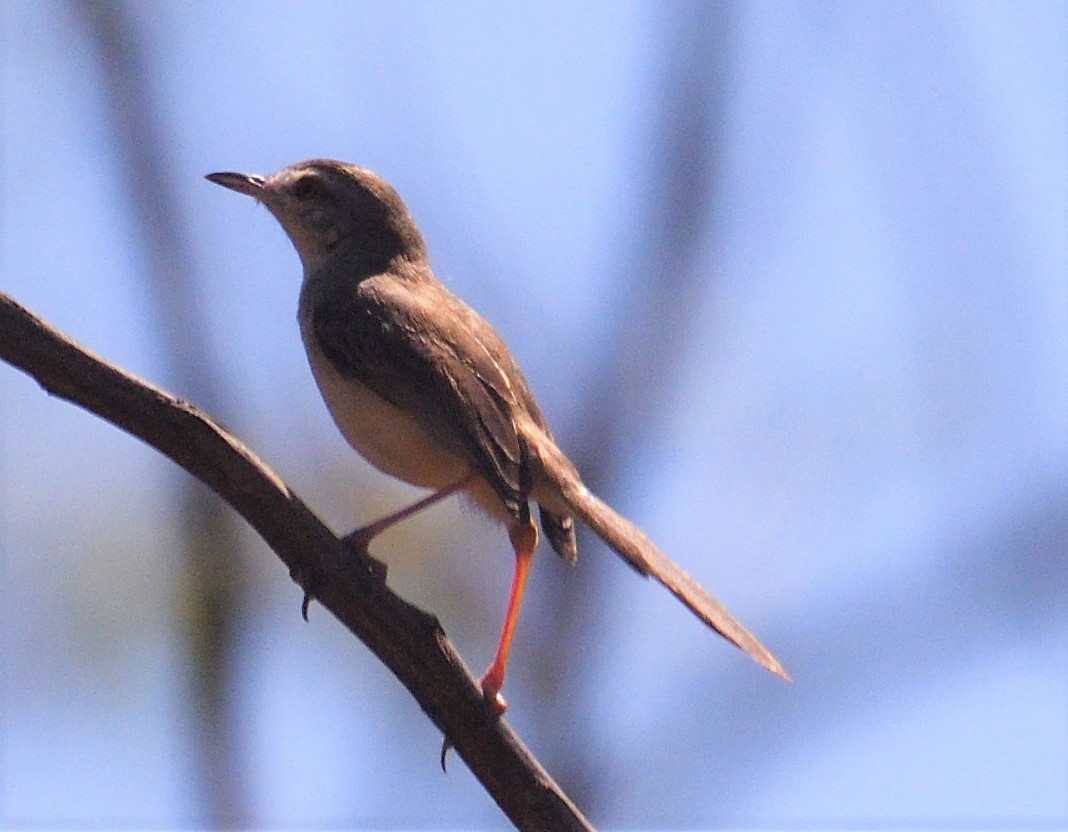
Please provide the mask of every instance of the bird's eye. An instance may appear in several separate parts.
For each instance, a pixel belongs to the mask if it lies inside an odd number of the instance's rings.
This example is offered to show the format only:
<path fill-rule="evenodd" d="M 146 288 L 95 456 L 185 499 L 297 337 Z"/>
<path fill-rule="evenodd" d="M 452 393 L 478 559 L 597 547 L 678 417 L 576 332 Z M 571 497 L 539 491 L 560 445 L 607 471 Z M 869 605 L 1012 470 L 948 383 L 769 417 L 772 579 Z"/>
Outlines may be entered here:
<path fill-rule="evenodd" d="M 312 176 L 304 176 L 296 181 L 292 187 L 291 191 L 293 196 L 300 200 L 308 200 L 325 195 L 325 189 L 323 184 L 318 177 Z"/>

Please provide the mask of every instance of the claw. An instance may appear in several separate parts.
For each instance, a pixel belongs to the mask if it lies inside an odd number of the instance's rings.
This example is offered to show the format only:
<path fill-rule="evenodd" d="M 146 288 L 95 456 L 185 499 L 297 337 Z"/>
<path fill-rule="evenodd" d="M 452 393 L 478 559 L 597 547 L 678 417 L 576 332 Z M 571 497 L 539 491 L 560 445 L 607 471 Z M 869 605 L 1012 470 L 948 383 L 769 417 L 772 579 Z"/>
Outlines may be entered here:
<path fill-rule="evenodd" d="M 484 699 L 490 711 L 492 720 L 499 720 L 507 709 L 507 702 L 499 692 L 499 686 L 495 691 L 485 677 L 480 684 L 482 689 Z M 440 764 L 443 772 L 447 774 L 446 761 L 448 753 L 454 746 L 447 735 L 443 737 L 440 758 Z"/>
<path fill-rule="evenodd" d="M 503 682 L 503 678 L 499 679 L 488 672 L 483 678 L 480 683 L 484 699 L 494 718 L 498 719 L 504 714 L 507 709 L 507 703 L 500 691 Z"/>
<path fill-rule="evenodd" d="M 311 603 L 314 599 L 314 594 L 312 588 L 312 581 L 306 578 L 302 571 L 296 567 L 290 569 L 290 576 L 293 581 L 303 589 L 304 593 L 301 608 L 301 615 L 306 623 L 309 619 L 309 608 Z"/>
<path fill-rule="evenodd" d="M 374 578 L 381 584 L 385 584 L 388 576 L 388 564 L 368 554 L 367 553 L 365 560 Z"/>
<path fill-rule="evenodd" d="M 373 532 L 369 533 L 370 527 L 361 527 L 341 537 L 342 542 L 351 549 L 360 554 L 365 556 L 368 552 L 368 545 L 373 537 Z"/>

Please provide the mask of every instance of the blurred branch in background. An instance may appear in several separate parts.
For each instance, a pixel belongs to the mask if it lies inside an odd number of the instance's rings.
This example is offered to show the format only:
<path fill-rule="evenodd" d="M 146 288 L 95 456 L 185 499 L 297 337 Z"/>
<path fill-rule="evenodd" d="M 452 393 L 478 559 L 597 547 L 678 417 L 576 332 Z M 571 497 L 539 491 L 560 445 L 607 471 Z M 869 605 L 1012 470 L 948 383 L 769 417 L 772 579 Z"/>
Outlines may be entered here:
<path fill-rule="evenodd" d="M 161 114 L 147 81 L 151 59 L 125 4 L 73 0 L 72 6 L 98 61 L 121 180 L 128 196 L 130 213 L 144 257 L 144 300 L 154 320 L 167 377 L 180 393 L 226 421 L 231 410 L 222 391 L 226 388 L 209 335 L 208 317 L 185 241 L 191 238 L 176 207 L 180 204 L 163 135 Z M 175 481 L 178 529 L 185 554 L 177 612 L 187 670 L 188 726 L 191 733 L 191 771 L 195 772 L 204 818 L 218 828 L 248 815 L 247 796 L 231 694 L 237 688 L 232 679 L 237 643 L 237 615 L 247 582 L 233 518 L 200 482 L 183 476 Z"/>
<path fill-rule="evenodd" d="M 715 234 L 716 177 L 720 156 L 735 15 L 733 2 L 709 3 L 697 1 L 663 7 L 666 23 L 662 41 L 662 67 L 656 87 L 661 101 L 649 120 L 650 165 L 636 180 L 635 232 L 621 242 L 607 285 L 623 287 L 607 313 L 615 325 L 580 415 L 569 421 L 583 432 L 564 441 L 590 489 L 617 505 L 634 446 L 656 431 L 663 414 L 667 392 L 694 326 L 695 298 L 706 294 L 715 276 L 694 266 L 710 233 Z M 581 680 L 588 675 L 582 667 L 603 649 L 605 632 L 611 628 L 610 619 L 620 614 L 603 604 L 612 559 L 593 555 L 575 571 L 555 570 L 552 631 L 541 643 L 564 653 L 537 659 L 554 670 L 538 674 L 546 687 L 542 692 L 550 706 L 541 712 L 546 728 L 555 722 L 576 723 L 580 715 L 565 711 L 568 699 L 554 679 Z M 561 743 L 551 751 L 563 781 L 582 804 L 595 810 L 598 790 L 612 788 L 599 760 L 580 756 L 583 745 L 568 741 L 582 727 L 563 733 L 545 730 L 543 735 L 561 737 Z M 587 554 L 600 543 L 583 527 L 579 549 Z"/>

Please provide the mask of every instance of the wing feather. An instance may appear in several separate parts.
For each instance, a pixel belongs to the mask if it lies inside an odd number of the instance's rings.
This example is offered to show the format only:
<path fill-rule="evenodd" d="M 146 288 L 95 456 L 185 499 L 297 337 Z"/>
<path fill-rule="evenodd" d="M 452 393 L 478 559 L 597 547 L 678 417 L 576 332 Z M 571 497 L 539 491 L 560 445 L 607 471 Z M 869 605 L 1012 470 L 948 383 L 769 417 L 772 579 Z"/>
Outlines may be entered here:
<path fill-rule="evenodd" d="M 393 405 L 418 418 L 434 438 L 453 451 L 461 452 L 490 484 L 513 515 L 525 512 L 529 488 L 525 463 L 526 449 L 515 416 L 533 400 L 517 366 L 497 334 L 443 287 L 433 283 L 405 283 L 378 277 L 324 291 L 312 311 L 313 327 L 323 353 L 342 374 L 355 379 Z"/>

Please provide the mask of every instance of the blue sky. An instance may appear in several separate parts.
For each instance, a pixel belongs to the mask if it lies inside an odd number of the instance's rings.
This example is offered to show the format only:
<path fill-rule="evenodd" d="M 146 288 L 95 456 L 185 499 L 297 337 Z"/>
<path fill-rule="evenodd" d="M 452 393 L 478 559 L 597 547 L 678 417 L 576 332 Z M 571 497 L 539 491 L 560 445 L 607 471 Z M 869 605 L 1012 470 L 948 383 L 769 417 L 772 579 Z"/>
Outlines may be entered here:
<path fill-rule="evenodd" d="M 759 673 L 680 611 L 670 597 L 589 544 L 574 575 L 538 560 L 508 682 L 511 721 L 603 828 L 1062 827 L 1068 823 L 1068 173 L 1068 6 L 1062 3 L 877 3 L 591 4 L 164 3 L 124 5 L 146 54 L 144 75 L 167 167 L 141 188 L 169 188 L 202 309 L 202 339 L 218 367 L 227 422 L 336 528 L 345 530 L 414 496 L 358 462 L 336 434 L 310 380 L 294 323 L 299 261 L 266 211 L 202 180 L 210 170 L 270 171 L 303 158 L 329 155 L 373 167 L 397 186 L 423 229 L 438 275 L 495 323 L 518 355 L 564 447 L 603 468 L 605 495 L 729 604 L 781 657 L 796 679 L 789 687 Z M 173 468 L 137 443 L 0 367 L 0 543 L 5 591 L 0 816 L 8 827 L 179 826 L 205 818 L 182 670 Z M 7 2 L 1 20 L 0 288 L 109 359 L 165 386 L 193 385 L 163 354 L 144 286 L 150 258 L 124 177 L 130 166 L 109 125 L 105 76 L 78 14 L 64 3 Z M 498 829 L 505 821 L 459 763 L 440 775 L 435 732 L 399 686 L 319 610 L 300 623 L 298 592 L 251 533 L 240 541 L 252 584 L 241 610 L 234 690 L 241 786 L 255 825 Z M 437 613 L 473 669 L 489 659 L 509 569 L 505 536 L 452 505 L 380 544 L 398 591 Z M 585 628 L 556 644 L 554 581 L 580 580 L 591 592 Z M 625 442 L 603 463 L 593 443 L 601 419 L 617 424 Z M 599 408 L 591 393 L 612 361 L 630 369 Z M 704 102 L 707 124 L 685 134 L 692 101 Z M 700 164 L 672 170 L 671 152 Z"/>

